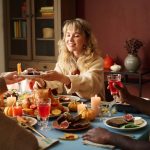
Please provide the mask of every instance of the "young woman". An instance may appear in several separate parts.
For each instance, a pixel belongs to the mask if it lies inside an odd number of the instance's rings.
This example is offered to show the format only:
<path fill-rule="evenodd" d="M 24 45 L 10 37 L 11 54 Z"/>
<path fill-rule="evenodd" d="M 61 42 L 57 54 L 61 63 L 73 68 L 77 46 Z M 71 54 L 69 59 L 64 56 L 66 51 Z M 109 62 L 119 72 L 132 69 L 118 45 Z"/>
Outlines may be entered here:
<path fill-rule="evenodd" d="M 48 88 L 56 88 L 58 89 L 58 93 L 67 92 L 67 94 L 71 94 L 74 93 L 80 97 L 85 98 L 90 98 L 95 95 L 99 95 L 103 100 L 104 98 L 104 86 L 103 65 L 103 61 L 102 57 L 100 57 L 98 49 L 97 50 L 96 40 L 92 32 L 89 24 L 85 20 L 77 18 L 78 19 L 68 20 L 66 21 L 63 28 L 63 37 L 59 42 L 58 44 L 59 48 L 59 54 L 58 61 L 54 70 L 47 71 L 46 75 L 42 75 L 42 79 L 46 80 L 46 84 L 42 80 L 38 80 L 38 85 L 43 88 L 45 85 L 47 89 Z M 50 82 L 47 81 L 52 81 Z"/>

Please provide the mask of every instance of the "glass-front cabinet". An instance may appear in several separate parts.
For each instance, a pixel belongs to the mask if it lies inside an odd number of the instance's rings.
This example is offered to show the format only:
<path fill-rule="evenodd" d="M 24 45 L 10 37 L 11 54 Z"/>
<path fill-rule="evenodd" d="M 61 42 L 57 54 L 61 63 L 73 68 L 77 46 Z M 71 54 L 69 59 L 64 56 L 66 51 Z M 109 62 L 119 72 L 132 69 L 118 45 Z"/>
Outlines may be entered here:
<path fill-rule="evenodd" d="M 61 37 L 61 32 L 62 22 L 67 19 L 75 18 L 75 0 L 3 0 L 4 7 L 4 25 L 5 33 L 6 65 L 7 71 L 11 70 L 16 69 L 16 63 L 21 62 L 24 68 L 29 67 L 35 67 L 42 70 L 45 70 L 53 68 L 57 59 L 58 54 L 57 49 L 57 45 L 58 41 Z"/>

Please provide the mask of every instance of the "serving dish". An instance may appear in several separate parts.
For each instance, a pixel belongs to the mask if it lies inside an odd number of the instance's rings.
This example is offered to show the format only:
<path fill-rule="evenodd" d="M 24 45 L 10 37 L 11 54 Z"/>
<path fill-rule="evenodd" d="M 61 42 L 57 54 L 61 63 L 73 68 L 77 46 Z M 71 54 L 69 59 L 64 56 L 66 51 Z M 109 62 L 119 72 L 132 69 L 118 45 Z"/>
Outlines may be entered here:
<path fill-rule="evenodd" d="M 90 126 L 90 123 L 89 123 L 86 125 L 82 127 L 72 128 L 73 127 L 68 128 L 64 128 L 60 127 L 60 126 L 57 121 L 53 121 L 52 126 L 54 128 L 58 130 L 64 131 L 68 132 L 66 131 L 71 131 L 71 132 L 75 131 L 79 131 L 84 130 L 90 128 L 91 124 Z"/>

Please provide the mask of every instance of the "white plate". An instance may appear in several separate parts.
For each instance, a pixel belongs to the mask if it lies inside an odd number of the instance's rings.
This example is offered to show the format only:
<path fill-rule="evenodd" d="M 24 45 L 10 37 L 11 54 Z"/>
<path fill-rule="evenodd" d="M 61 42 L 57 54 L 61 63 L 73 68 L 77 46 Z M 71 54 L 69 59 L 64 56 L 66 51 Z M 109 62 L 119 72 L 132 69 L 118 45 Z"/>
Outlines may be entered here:
<path fill-rule="evenodd" d="M 64 98 L 64 100 L 62 102 L 60 99 L 60 103 L 63 104 L 67 104 L 72 101 L 75 100 L 76 101 L 80 101 L 80 98 L 76 96 L 68 95 L 58 95 L 58 98 L 62 98 L 60 97 Z M 69 100 L 65 100 L 65 97 L 66 98 L 70 99 Z"/>
<path fill-rule="evenodd" d="M 131 128 L 127 128 L 115 127 L 108 124 L 108 121 L 115 118 L 121 118 L 124 116 L 120 116 L 118 117 L 112 117 L 108 119 L 105 120 L 104 123 L 107 127 L 118 130 L 127 131 L 137 130 L 142 128 L 146 126 L 147 125 L 147 121 L 142 118 L 141 118 L 143 122 L 142 124 L 141 124 L 137 127 Z M 135 116 L 134 118 L 136 118 Z"/>
<path fill-rule="evenodd" d="M 31 126 L 35 126 L 33 125 L 37 124 L 37 119 L 36 119 L 32 117 L 26 116 L 21 116 L 24 118 L 28 120 L 28 121 L 27 125 Z M 26 125 L 22 125 L 25 127 L 26 127 Z M 19 121 L 18 122 L 21 124 Z"/>

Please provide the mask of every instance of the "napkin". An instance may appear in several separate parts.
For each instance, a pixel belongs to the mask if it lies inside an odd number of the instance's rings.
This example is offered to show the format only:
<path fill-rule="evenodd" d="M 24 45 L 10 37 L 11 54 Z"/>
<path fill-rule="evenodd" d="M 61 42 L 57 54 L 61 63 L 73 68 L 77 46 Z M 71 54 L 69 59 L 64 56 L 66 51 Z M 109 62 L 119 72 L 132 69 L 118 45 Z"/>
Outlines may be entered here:
<path fill-rule="evenodd" d="M 43 150 L 46 149 L 54 144 L 58 143 L 60 141 L 56 139 L 55 139 L 48 137 L 50 138 L 43 138 L 39 136 L 36 136 L 37 139 L 39 144 L 39 150 Z"/>
<path fill-rule="evenodd" d="M 116 147 L 112 145 L 107 145 L 96 143 L 86 140 L 85 141 L 84 139 L 83 144 L 92 145 L 93 146 L 100 147 L 110 149 L 114 149 Z"/>

